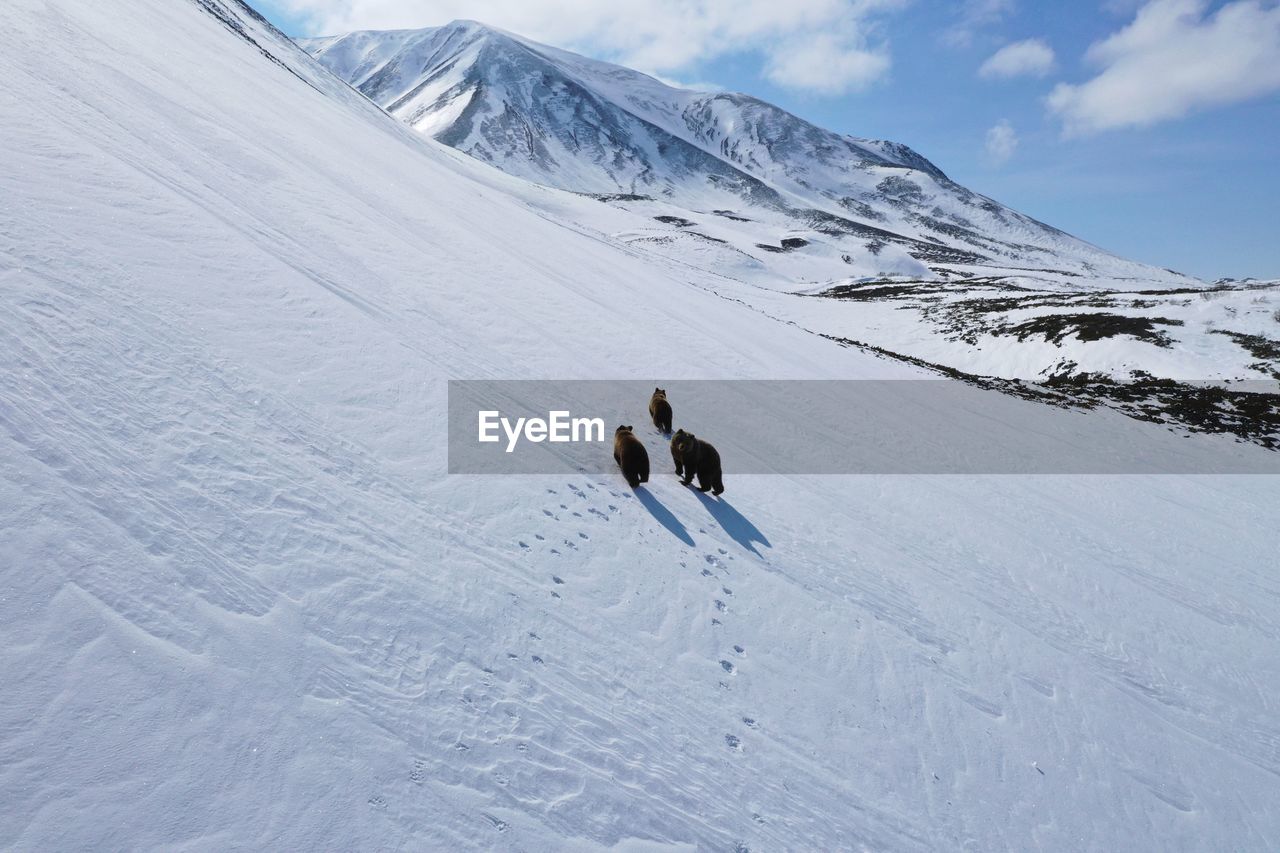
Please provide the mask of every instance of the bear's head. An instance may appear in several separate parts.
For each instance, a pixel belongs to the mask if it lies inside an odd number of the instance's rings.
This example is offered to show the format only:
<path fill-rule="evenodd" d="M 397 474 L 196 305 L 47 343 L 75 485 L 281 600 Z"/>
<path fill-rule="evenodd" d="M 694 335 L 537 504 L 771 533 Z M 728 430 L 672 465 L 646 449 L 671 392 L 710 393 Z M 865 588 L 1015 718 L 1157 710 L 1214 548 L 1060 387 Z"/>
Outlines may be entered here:
<path fill-rule="evenodd" d="M 653 395 L 655 397 L 666 398 L 666 393 L 665 389 L 655 388 Z"/>
<path fill-rule="evenodd" d="M 615 435 L 620 434 L 627 433 L 631 433 L 633 430 L 633 426 L 623 425 L 619 425 L 615 431 Z"/>

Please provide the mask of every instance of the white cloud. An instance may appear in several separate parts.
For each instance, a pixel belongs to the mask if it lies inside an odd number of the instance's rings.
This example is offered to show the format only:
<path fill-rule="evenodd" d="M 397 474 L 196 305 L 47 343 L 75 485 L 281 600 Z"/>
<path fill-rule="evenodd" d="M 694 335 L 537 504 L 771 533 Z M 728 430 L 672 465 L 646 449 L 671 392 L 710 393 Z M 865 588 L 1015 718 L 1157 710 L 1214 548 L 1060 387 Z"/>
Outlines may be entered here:
<path fill-rule="evenodd" d="M 986 60 L 979 69 L 979 76 L 988 79 L 1006 79 L 1023 76 L 1044 77 L 1054 68 L 1055 56 L 1053 49 L 1041 39 L 1029 39 L 1006 45 Z"/>
<path fill-rule="evenodd" d="M 1059 117 L 1067 135 L 1084 135 L 1127 126 L 1145 126 L 1181 117 L 1200 109 L 1251 99 L 1280 89 L 1280 5 L 1258 0 L 1238 0 L 1226 4 L 1208 17 L 1208 0 L 1149 0 L 1129 25 L 1091 47 L 1085 58 L 1102 69 L 1095 77 L 1080 85 L 1058 84 L 1047 100 L 1049 111 Z"/>
<path fill-rule="evenodd" d="M 943 33 L 942 40 L 953 47 L 968 48 L 980 32 L 998 24 L 1009 14 L 1013 12 L 1016 6 L 1015 0 L 966 0 L 958 5 L 957 20 Z"/>
<path fill-rule="evenodd" d="M 702 63 L 730 53 L 758 55 L 766 77 L 783 86 L 834 95 L 868 85 L 884 76 L 891 64 L 887 46 L 877 30 L 882 16 L 908 4 L 910 0 L 739 0 L 634 0 L 610 4 L 596 0 L 276 0 L 277 5 L 309 22 L 307 35 L 334 34 L 363 29 L 413 28 L 440 25 L 455 19 L 472 19 L 557 46 L 589 52 L 656 75 L 679 77 Z"/>
<path fill-rule="evenodd" d="M 776 50 L 771 50 L 765 69 L 766 76 L 775 83 L 792 88 L 808 90 L 823 94 L 838 94 L 863 87 L 880 78 L 890 67 L 889 55 L 882 49 L 865 49 L 831 34 L 820 34 L 790 46 L 783 44 Z"/>
<path fill-rule="evenodd" d="M 988 160 L 992 165 L 999 166 L 1007 162 L 1014 154 L 1019 144 L 1019 138 L 1014 128 L 1008 120 L 1003 119 L 987 131 L 985 141 L 985 149 Z"/>

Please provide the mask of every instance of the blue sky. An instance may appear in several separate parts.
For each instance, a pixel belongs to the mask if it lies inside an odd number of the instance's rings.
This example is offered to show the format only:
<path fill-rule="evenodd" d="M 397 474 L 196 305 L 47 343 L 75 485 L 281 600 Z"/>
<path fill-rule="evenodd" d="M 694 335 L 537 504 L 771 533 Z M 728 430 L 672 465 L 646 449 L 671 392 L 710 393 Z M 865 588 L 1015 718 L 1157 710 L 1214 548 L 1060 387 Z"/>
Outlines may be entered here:
<path fill-rule="evenodd" d="M 732 0 L 635 0 L 626 4 L 583 0 L 250 0 L 290 35 L 317 35 L 363 28 L 432 26 L 465 16 L 603 59 L 618 61 L 673 81 L 749 92 L 834 131 L 907 143 L 931 159 L 957 182 L 1121 255 L 1211 279 L 1223 276 L 1280 279 L 1280 4 L 1275 0 L 1079 0 L 1070 4 L 1043 0 Z"/>

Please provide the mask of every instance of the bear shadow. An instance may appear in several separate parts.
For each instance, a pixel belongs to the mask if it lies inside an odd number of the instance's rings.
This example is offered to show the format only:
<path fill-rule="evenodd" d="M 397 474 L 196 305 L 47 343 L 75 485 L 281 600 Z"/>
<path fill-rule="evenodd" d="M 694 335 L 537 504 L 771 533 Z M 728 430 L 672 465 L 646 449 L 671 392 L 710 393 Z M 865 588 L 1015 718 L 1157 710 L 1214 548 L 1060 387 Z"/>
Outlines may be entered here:
<path fill-rule="evenodd" d="M 772 548 L 771 544 L 765 535 L 751 522 L 722 497 L 715 499 L 700 491 L 694 490 L 695 494 L 723 530 L 741 546 L 757 556 L 762 556 L 755 546 L 756 542 L 767 548 Z"/>
<path fill-rule="evenodd" d="M 683 525 L 670 510 L 665 507 L 653 494 L 643 487 L 639 487 L 634 490 L 635 496 L 654 518 L 671 532 L 675 536 L 688 546 L 694 546 L 694 540 Z"/>

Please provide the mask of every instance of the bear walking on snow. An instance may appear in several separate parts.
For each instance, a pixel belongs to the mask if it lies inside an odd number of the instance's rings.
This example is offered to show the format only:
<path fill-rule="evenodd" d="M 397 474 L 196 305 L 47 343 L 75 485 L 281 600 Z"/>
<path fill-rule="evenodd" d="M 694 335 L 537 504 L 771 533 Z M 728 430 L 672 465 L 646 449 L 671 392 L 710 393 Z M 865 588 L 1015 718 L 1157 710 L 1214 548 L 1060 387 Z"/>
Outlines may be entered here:
<path fill-rule="evenodd" d="M 614 459 L 622 470 L 624 477 L 633 489 L 641 483 L 647 482 L 649 477 L 649 459 L 643 443 L 634 435 L 632 426 L 618 426 L 615 432 Z"/>
<path fill-rule="evenodd" d="M 673 413 L 670 405 L 666 398 L 666 391 L 656 387 L 649 404 L 649 412 L 655 427 L 668 436 L 672 431 Z"/>
<path fill-rule="evenodd" d="M 671 450 L 677 474 L 683 476 L 682 485 L 690 485 L 696 473 L 699 491 L 710 491 L 717 496 L 724 492 L 720 457 L 716 449 L 710 444 L 683 430 L 678 430 L 671 441 Z"/>

